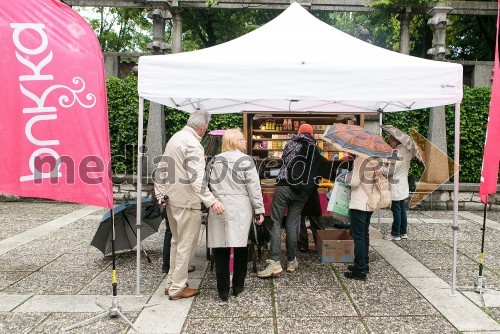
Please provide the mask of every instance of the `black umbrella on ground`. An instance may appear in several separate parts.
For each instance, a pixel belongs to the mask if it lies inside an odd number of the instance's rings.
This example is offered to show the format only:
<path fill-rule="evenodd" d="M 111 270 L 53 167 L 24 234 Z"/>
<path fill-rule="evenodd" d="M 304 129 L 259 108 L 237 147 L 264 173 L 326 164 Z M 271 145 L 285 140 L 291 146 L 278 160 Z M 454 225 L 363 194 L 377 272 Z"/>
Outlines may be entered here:
<path fill-rule="evenodd" d="M 106 213 L 103 217 L 92 241 L 91 245 L 97 248 L 105 255 L 111 255 L 112 251 L 112 232 L 113 234 L 111 212 L 113 212 L 114 216 L 115 232 L 114 251 L 131 251 L 137 244 L 136 221 L 137 201 L 127 201 L 118 206 L 112 211 Z M 152 202 L 148 199 L 142 199 L 142 212 L 141 241 L 149 236 L 157 232 L 160 224 L 163 218 L 156 203 Z M 149 255 L 143 250 L 142 250 L 146 258 L 151 262 Z"/>

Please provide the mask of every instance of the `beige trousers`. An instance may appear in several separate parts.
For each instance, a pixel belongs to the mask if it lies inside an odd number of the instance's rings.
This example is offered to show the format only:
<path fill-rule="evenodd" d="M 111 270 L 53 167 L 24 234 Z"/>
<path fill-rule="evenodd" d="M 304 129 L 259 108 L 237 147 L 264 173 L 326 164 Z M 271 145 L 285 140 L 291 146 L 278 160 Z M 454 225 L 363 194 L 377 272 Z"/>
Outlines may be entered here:
<path fill-rule="evenodd" d="M 183 290 L 187 282 L 188 276 L 188 268 L 190 261 L 193 256 L 197 246 L 198 238 L 201 225 L 201 210 L 176 207 L 167 203 L 166 209 L 172 235 L 171 243 L 170 264 L 170 269 L 167 277 L 166 286 L 169 290 L 169 295 L 174 296 Z"/>

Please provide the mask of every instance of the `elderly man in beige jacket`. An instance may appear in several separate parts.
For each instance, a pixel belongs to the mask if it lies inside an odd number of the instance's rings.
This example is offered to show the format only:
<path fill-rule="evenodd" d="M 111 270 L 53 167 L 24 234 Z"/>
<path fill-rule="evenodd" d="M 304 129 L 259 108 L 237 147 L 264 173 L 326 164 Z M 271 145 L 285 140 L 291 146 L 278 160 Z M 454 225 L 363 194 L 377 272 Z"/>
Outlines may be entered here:
<path fill-rule="evenodd" d="M 224 213 L 224 207 L 213 195 L 204 184 L 205 168 L 204 150 L 200 142 L 207 129 L 210 119 L 210 115 L 203 111 L 196 111 L 190 115 L 186 126 L 181 130 L 172 136 L 167 145 L 161 161 L 155 174 L 155 192 L 159 203 L 166 206 L 166 210 L 172 234 L 170 260 L 170 269 L 167 276 L 165 294 L 169 294 L 169 299 L 174 300 L 191 297 L 199 294 L 199 290 L 187 287 L 189 261 L 196 248 L 201 222 L 201 204 L 212 208 L 216 214 Z"/>

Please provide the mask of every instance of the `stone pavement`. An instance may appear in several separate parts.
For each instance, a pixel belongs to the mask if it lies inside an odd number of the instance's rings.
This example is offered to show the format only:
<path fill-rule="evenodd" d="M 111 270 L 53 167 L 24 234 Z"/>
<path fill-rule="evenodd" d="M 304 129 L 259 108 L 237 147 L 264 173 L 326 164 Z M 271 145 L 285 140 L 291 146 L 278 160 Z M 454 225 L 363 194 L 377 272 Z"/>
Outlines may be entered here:
<path fill-rule="evenodd" d="M 125 310 L 149 303 L 159 305 L 124 313 L 143 333 L 459 333 L 500 333 L 500 244 L 500 212 L 490 212 L 486 233 L 485 264 L 486 290 L 483 304 L 479 294 L 471 290 L 478 271 L 482 219 L 481 212 L 460 212 L 459 246 L 457 277 L 458 290 L 454 297 L 450 295 L 452 251 L 451 211 L 409 211 L 409 239 L 396 242 L 384 241 L 381 234 L 390 230 L 390 211 L 382 211 L 379 224 L 376 213 L 372 219 L 371 242 L 376 258 L 371 264 L 368 282 L 346 280 L 343 276 L 346 264 L 322 264 L 313 251 L 298 256 L 300 266 L 295 273 L 284 273 L 277 279 L 260 280 L 249 270 L 245 291 L 238 297 L 231 296 L 227 304 L 218 300 L 214 274 L 210 270 L 205 259 L 204 236 L 202 228 L 195 263 L 198 269 L 190 275 L 190 286 L 200 286 L 202 294 L 189 300 L 169 301 L 163 293 L 165 275 L 161 273 L 161 262 L 164 226 L 143 243 L 153 262 L 142 261 L 142 298 L 135 298 L 135 252 L 119 254 L 117 261 L 119 303 Z M 96 302 L 107 307 L 111 306 L 110 289 L 111 261 L 89 245 L 105 209 L 63 203 L 38 201 L 34 202 L 0 202 L 0 333 L 59 333 L 61 329 L 100 313 L 101 309 Z M 70 333 L 135 333 L 122 318 L 106 318 L 76 329 Z"/>

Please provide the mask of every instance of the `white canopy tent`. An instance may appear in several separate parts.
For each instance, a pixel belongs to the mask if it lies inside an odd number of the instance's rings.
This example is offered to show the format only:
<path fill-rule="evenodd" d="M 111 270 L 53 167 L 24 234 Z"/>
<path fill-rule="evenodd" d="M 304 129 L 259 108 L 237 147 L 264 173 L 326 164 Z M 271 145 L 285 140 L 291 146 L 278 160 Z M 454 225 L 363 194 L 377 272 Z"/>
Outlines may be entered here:
<path fill-rule="evenodd" d="M 297 3 L 293 3 L 279 16 L 265 25 L 235 40 L 202 50 L 169 55 L 145 56 L 139 58 L 138 94 L 140 103 L 138 145 L 143 145 L 143 103 L 144 99 L 188 112 L 201 109 L 213 114 L 232 113 L 246 111 L 331 112 L 343 113 L 402 111 L 451 104 L 456 105 L 455 128 L 455 161 L 458 162 L 460 105 L 462 98 L 462 65 L 428 60 L 397 53 L 368 44 L 338 30 L 317 19 Z M 455 173 L 455 196 L 453 226 L 456 226 L 458 214 L 458 169 Z M 138 228 L 137 285 L 137 294 L 140 295 L 140 231 Z M 139 153 L 137 172 L 142 176 L 142 157 Z M 456 260 L 456 229 L 454 229 L 454 269 Z M 141 178 L 137 178 L 137 193 L 142 194 Z M 455 268 L 453 274 L 452 293 L 455 289 Z"/>

